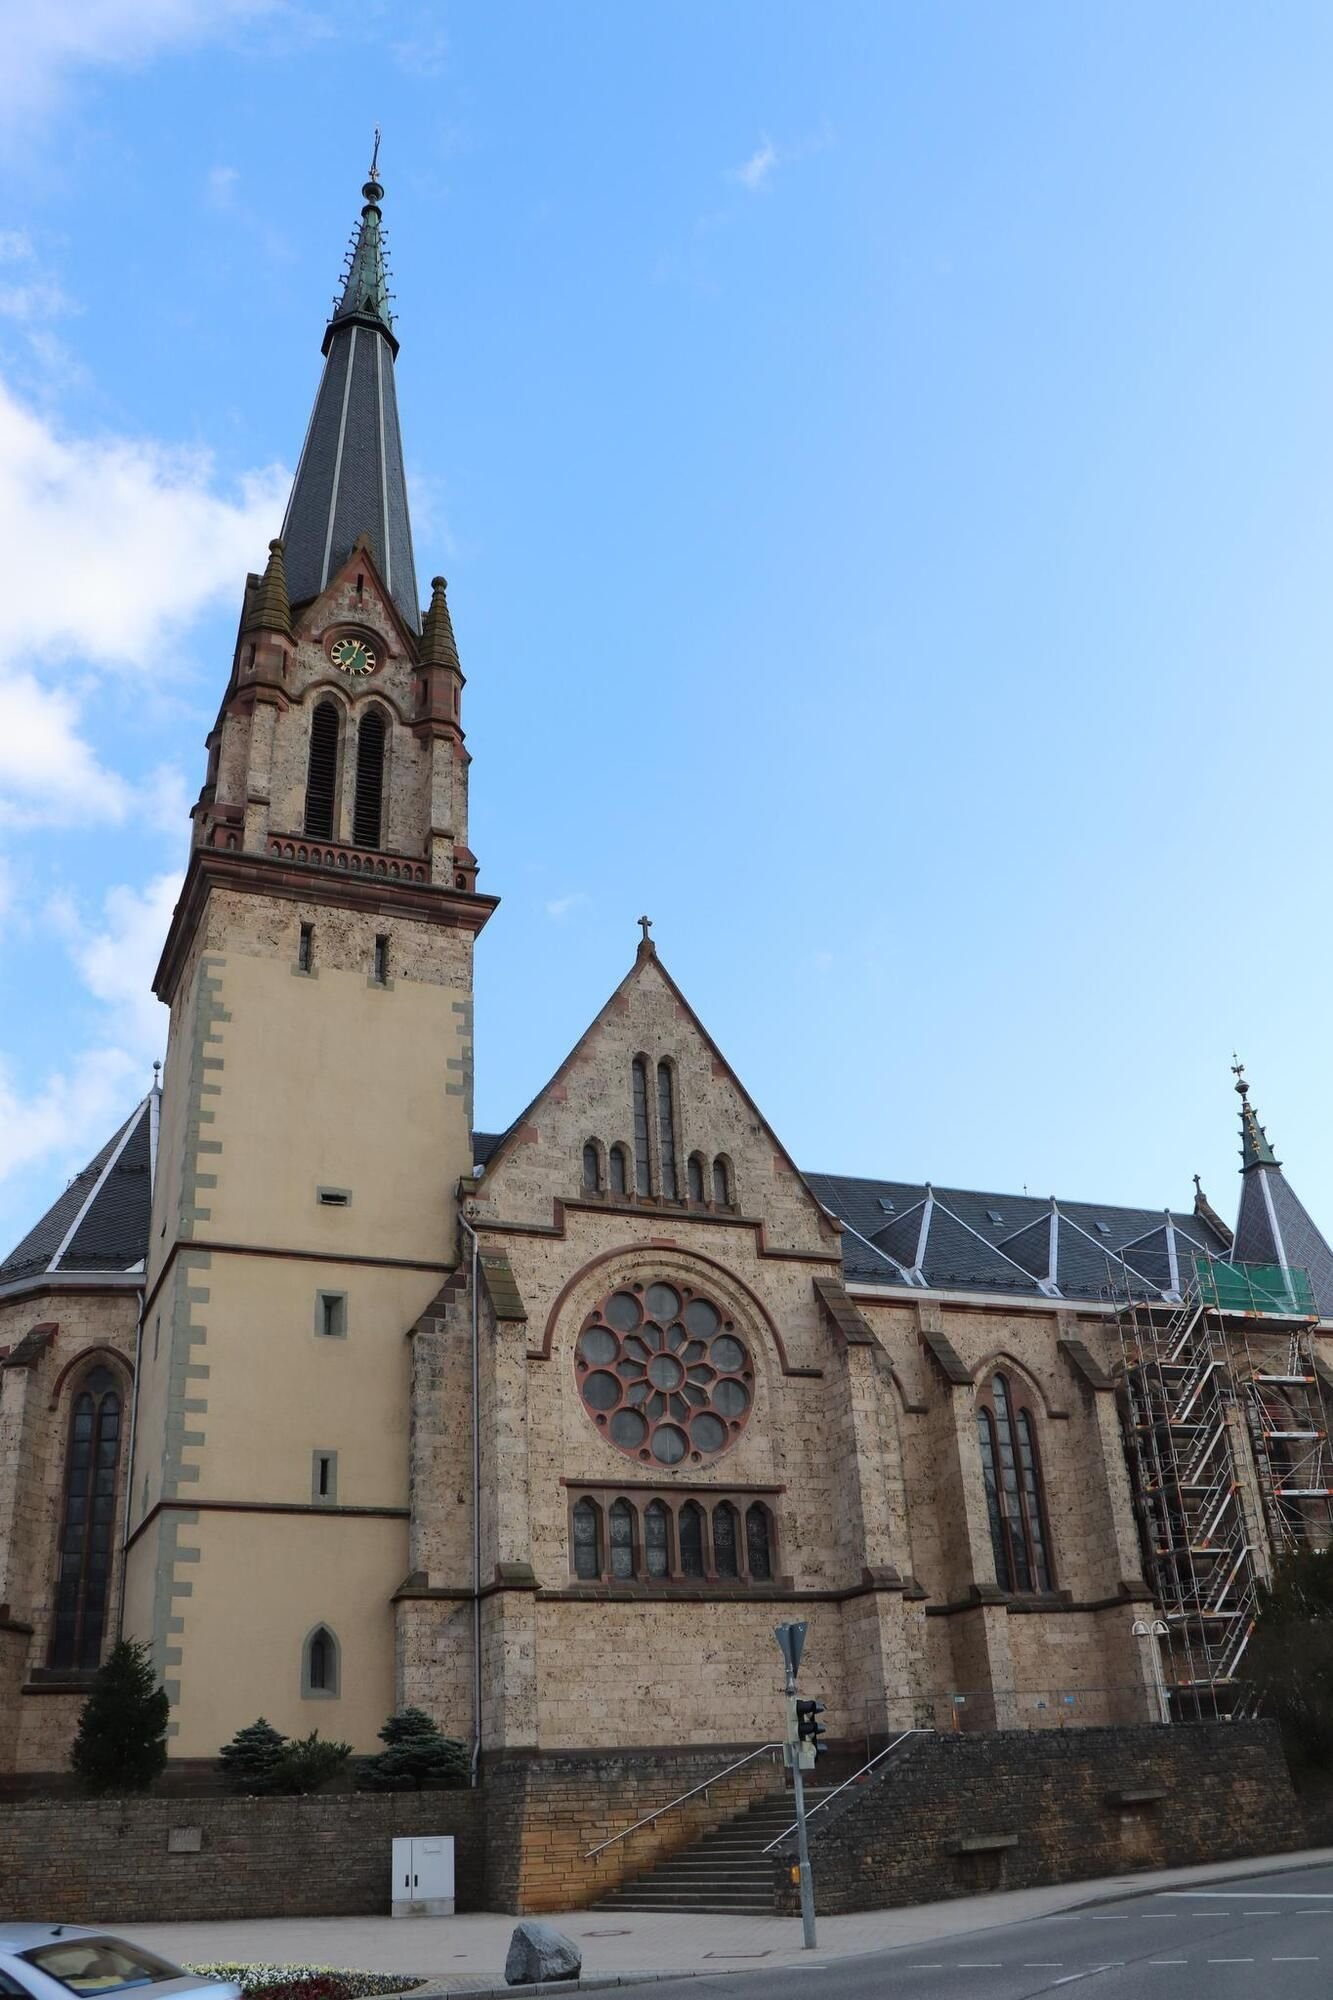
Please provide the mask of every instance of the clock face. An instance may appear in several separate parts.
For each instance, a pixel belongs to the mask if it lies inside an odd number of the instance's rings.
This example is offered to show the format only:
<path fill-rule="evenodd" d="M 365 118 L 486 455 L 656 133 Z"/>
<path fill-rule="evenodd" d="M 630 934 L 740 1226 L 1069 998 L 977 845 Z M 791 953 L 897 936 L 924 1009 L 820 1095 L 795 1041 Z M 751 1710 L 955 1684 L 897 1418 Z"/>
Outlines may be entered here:
<path fill-rule="evenodd" d="M 376 655 L 364 639 L 346 636 L 336 641 L 331 649 L 330 655 L 333 665 L 349 675 L 359 677 L 372 673 L 376 665 Z"/>

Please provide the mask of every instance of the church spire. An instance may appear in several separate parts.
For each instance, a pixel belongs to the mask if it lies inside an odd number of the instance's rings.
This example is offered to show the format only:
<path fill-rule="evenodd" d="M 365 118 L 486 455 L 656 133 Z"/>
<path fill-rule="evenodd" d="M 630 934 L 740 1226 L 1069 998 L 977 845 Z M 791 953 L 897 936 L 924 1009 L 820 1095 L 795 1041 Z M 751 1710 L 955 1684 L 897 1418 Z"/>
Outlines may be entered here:
<path fill-rule="evenodd" d="M 394 365 L 399 346 L 390 315 L 381 206 L 384 190 L 377 173 L 378 132 L 370 176 L 362 189 L 364 200 L 341 291 L 323 338 L 324 370 L 282 530 L 290 598 L 298 605 L 318 595 L 349 556 L 358 537 L 365 535 L 377 566 L 404 622 L 415 632 L 420 621 L 403 455 L 396 401 Z"/>
<path fill-rule="evenodd" d="M 1274 1266 L 1308 1273 L 1316 1308 L 1325 1316 L 1333 1314 L 1333 1249 L 1293 1190 L 1250 1103 L 1249 1086 L 1240 1064 L 1233 1064 L 1241 1107 L 1242 1168 L 1240 1204 L 1231 1256 L 1236 1263 Z"/>
<path fill-rule="evenodd" d="M 1238 1078 L 1234 1088 L 1241 1099 L 1242 1172 L 1247 1172 L 1257 1166 L 1276 1166 L 1280 1165 L 1252 1106 L 1249 1101 L 1249 1087 L 1242 1064 L 1237 1062 L 1232 1064 L 1233 1074 Z"/>

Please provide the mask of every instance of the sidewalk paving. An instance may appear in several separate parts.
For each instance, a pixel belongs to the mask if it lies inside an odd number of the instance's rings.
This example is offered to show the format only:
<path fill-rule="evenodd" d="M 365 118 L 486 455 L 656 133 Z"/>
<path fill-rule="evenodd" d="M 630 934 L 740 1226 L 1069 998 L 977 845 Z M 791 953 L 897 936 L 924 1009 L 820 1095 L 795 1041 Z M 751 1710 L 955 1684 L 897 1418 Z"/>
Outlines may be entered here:
<path fill-rule="evenodd" d="M 402 1919 L 383 1917 L 230 1920 L 126 1926 L 126 1932 L 176 1961 L 310 1964 L 426 1977 L 425 1993 L 460 1994 L 502 1987 L 504 1961 L 515 1920 L 511 1915 L 471 1914 L 447 1918 Z M 1136 1873 L 821 1919 L 814 1962 L 935 1941 L 1166 1888 L 1186 1887 L 1333 1863 L 1333 1847 L 1185 1868 Z M 596 1912 L 584 1910 L 548 1918 L 581 1944 L 588 1981 L 778 1968 L 806 1963 L 799 1918 L 666 1913 Z"/>

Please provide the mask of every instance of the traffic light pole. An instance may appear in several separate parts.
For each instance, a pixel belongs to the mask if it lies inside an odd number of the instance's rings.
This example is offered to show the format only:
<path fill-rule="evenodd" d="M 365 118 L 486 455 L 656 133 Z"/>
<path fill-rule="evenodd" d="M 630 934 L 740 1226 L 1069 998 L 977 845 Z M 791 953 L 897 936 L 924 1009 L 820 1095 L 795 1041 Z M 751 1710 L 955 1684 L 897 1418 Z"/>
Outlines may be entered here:
<path fill-rule="evenodd" d="M 793 1735 L 788 1744 L 788 1759 L 792 1775 L 797 1829 L 800 1897 L 804 1948 L 816 1949 L 816 1922 L 805 1810 L 803 1775 L 800 1763 L 800 1744 L 798 1736 Z M 787 1695 L 794 1699 L 796 1692 L 795 1676 L 789 1673 L 787 1680 Z"/>

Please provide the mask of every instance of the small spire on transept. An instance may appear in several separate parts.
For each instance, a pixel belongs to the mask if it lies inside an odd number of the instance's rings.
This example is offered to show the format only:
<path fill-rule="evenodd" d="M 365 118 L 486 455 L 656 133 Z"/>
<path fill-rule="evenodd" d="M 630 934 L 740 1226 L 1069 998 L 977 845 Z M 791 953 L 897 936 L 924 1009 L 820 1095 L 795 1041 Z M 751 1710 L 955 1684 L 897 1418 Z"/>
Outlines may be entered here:
<path fill-rule="evenodd" d="M 431 581 L 432 595 L 430 605 L 423 618 L 419 659 L 422 665 L 440 665 L 462 672 L 447 601 L 445 577 L 436 576 Z"/>
<path fill-rule="evenodd" d="M 653 921 L 644 914 L 637 921 L 641 929 L 642 935 L 636 956 L 641 959 L 656 956 L 656 947 L 650 936 Z"/>
<path fill-rule="evenodd" d="M 278 632 L 292 639 L 291 611 L 285 567 L 283 541 L 275 538 L 269 542 L 269 559 L 245 622 L 246 631 L 257 629 Z"/>
<path fill-rule="evenodd" d="M 1280 1164 L 1249 1100 L 1249 1086 L 1244 1074 L 1244 1065 L 1233 1059 L 1232 1069 L 1237 1081 L 1234 1087 L 1241 1100 L 1242 1172 L 1258 1166 L 1276 1166 Z"/>

